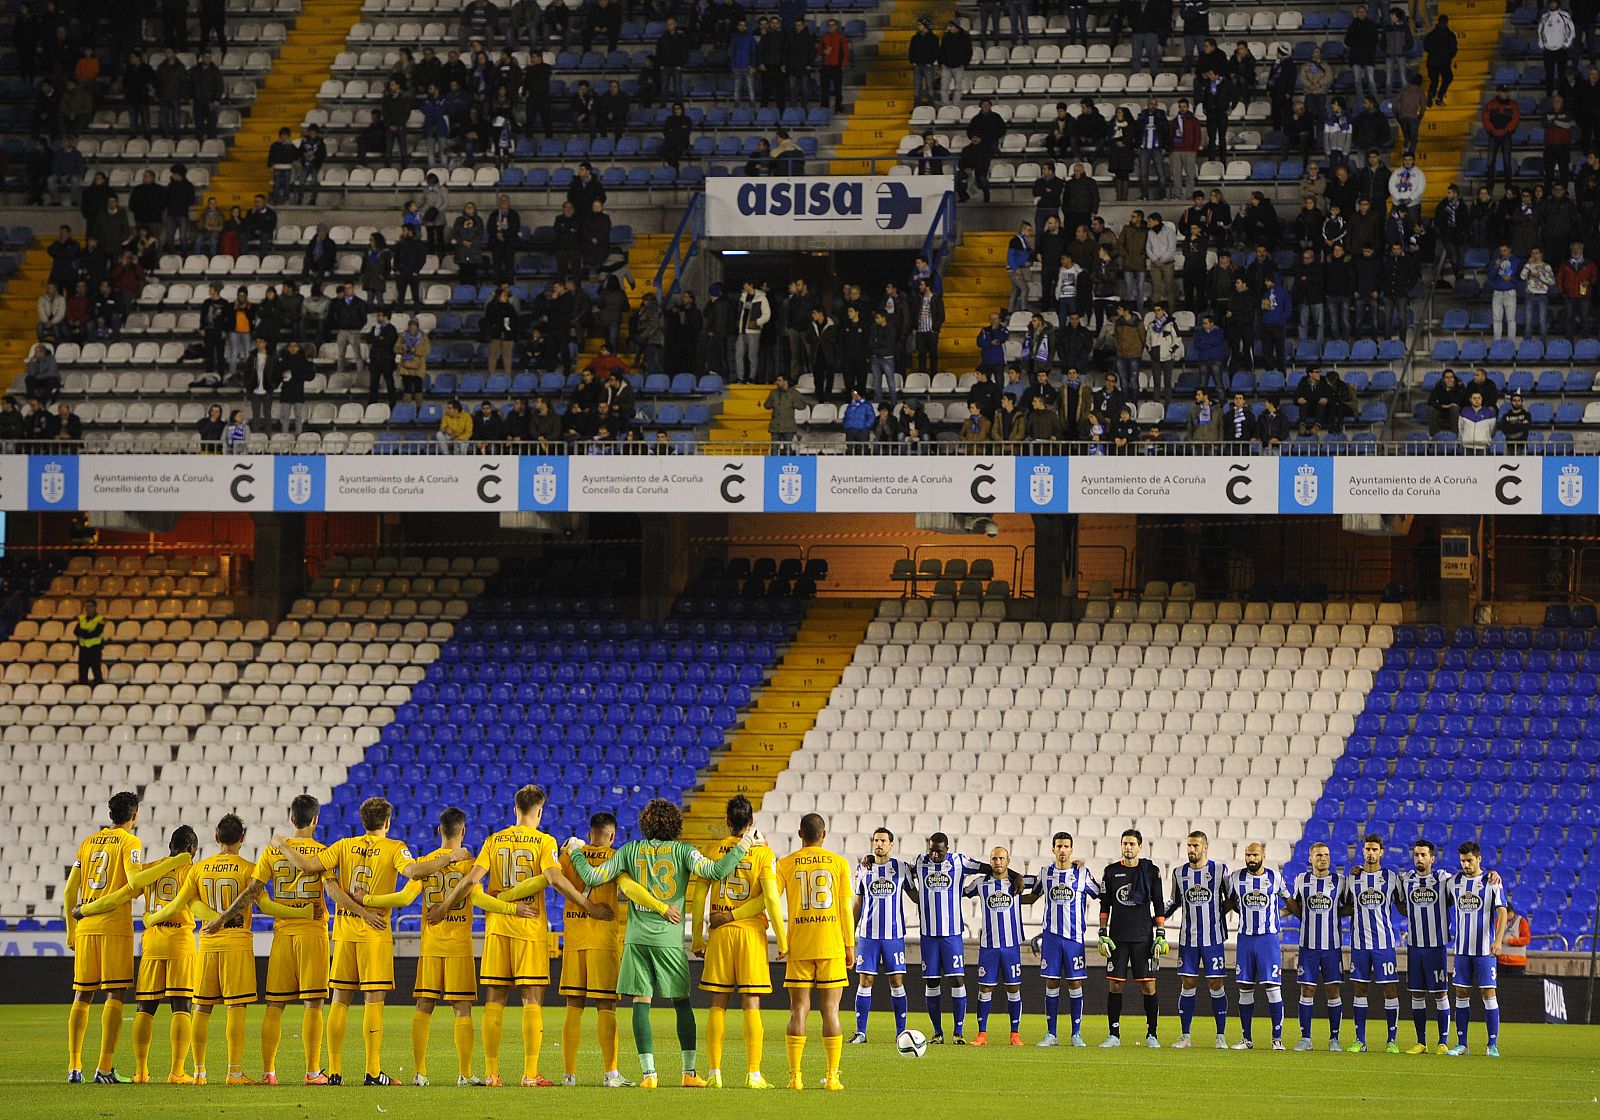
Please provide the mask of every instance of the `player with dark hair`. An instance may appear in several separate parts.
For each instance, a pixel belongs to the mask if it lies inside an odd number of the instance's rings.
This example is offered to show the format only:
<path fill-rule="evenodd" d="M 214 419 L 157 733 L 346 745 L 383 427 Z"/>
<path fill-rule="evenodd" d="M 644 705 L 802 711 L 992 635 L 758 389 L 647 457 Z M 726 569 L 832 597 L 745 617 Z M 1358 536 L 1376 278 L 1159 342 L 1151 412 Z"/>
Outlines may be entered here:
<path fill-rule="evenodd" d="M 1497 1057 L 1500 1016 L 1497 995 L 1497 958 L 1502 949 L 1508 913 L 1502 884 L 1491 881 L 1481 865 L 1481 849 L 1474 840 L 1459 844 L 1460 872 L 1451 881 L 1450 888 L 1456 913 L 1456 934 L 1454 942 L 1454 972 L 1455 1020 L 1457 1043 L 1446 1052 L 1456 1057 L 1466 1055 L 1472 988 L 1479 990 L 1487 1031 L 1487 1057 Z"/>
<path fill-rule="evenodd" d="M 1098 938 L 1100 951 L 1107 961 L 1109 1035 L 1101 1048 L 1121 1046 L 1120 1027 L 1124 985 L 1130 981 L 1137 983 L 1144 994 L 1144 1007 L 1147 1026 L 1146 1047 L 1160 1048 L 1157 1032 L 1159 1009 L 1156 987 L 1157 966 L 1155 958 L 1168 950 L 1164 930 L 1164 897 L 1159 870 L 1151 860 L 1141 857 L 1142 833 L 1129 827 L 1121 835 L 1122 860 L 1107 866 L 1101 877 L 1101 911 Z"/>
<path fill-rule="evenodd" d="M 965 1045 L 964 1026 L 967 1007 L 967 995 L 964 980 L 964 920 L 961 903 L 965 877 L 989 873 L 989 867 L 959 852 L 952 852 L 948 835 L 938 831 L 928 837 L 926 851 L 917 857 L 911 868 L 920 914 L 920 953 L 927 1009 L 933 1030 L 928 1042 L 935 1046 L 944 1042 L 941 1000 L 942 982 L 950 980 L 955 1045 Z"/>
<path fill-rule="evenodd" d="M 1087 962 L 1084 944 L 1089 898 L 1100 896 L 1102 889 L 1090 871 L 1073 858 L 1073 836 L 1062 830 L 1052 836 L 1052 861 L 1034 878 L 1035 886 L 1023 900 L 1026 905 L 1042 897 L 1046 900 L 1043 931 L 1038 940 L 1041 978 L 1044 982 L 1047 1033 L 1037 1046 L 1049 1048 L 1058 1045 L 1057 1030 L 1061 985 L 1068 987 L 1072 1047 L 1085 1047 L 1081 1034 L 1084 998 L 1082 985 L 1087 976 Z"/>
<path fill-rule="evenodd" d="M 705 961 L 700 987 L 711 995 L 711 1007 L 708 1017 L 708 1084 L 717 1089 L 723 1087 L 721 1067 L 729 999 L 737 994 L 742 1009 L 747 1060 L 747 1086 L 759 1089 L 772 1088 L 761 1073 L 764 1033 L 760 1016 L 761 996 L 771 994 L 771 975 L 767 957 L 767 931 L 770 918 L 780 957 L 788 950 L 773 851 L 764 844 L 753 844 L 728 878 L 717 883 L 695 878 L 687 895 L 692 921 L 691 952 Z M 729 835 L 704 850 L 705 857 L 717 861 L 738 845 L 753 822 L 753 807 L 743 794 L 730 798 L 724 811 Z M 707 897 L 710 902 L 710 933 L 703 933 Z"/>
<path fill-rule="evenodd" d="M 791 1012 L 785 1035 L 790 1089 L 803 1089 L 802 1061 L 806 1042 L 806 1023 L 814 993 L 818 993 L 826 1068 L 820 1086 L 826 1090 L 843 1090 L 839 1067 L 844 1035 L 838 1012 L 854 941 L 854 926 L 849 888 L 850 868 L 847 859 L 823 847 L 827 823 L 819 814 L 809 813 L 801 817 L 798 834 L 802 847 L 777 861 L 777 872 L 785 893 L 790 949 L 784 983 L 790 994 Z"/>
<path fill-rule="evenodd" d="M 906 1029 L 908 999 L 905 987 L 905 923 L 902 893 L 918 901 L 911 865 L 892 856 L 895 836 L 887 827 L 879 826 L 871 836 L 872 855 L 863 857 L 855 875 L 854 889 L 857 919 L 855 964 L 858 980 L 856 999 L 856 1032 L 847 1040 L 851 1043 L 864 1043 L 876 976 L 885 971 L 889 976 L 891 1004 L 895 1018 L 897 1035 Z"/>

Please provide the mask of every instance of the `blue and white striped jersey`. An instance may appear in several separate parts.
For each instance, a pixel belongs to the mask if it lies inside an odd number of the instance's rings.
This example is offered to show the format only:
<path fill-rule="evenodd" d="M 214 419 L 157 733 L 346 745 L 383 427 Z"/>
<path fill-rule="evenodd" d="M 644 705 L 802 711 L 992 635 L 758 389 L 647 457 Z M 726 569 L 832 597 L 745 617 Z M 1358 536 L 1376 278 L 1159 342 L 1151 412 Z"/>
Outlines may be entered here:
<path fill-rule="evenodd" d="M 982 909 L 982 927 L 980 931 L 979 942 L 981 948 L 1008 948 L 1020 945 L 1023 939 L 1021 915 L 1021 895 L 1013 891 L 1010 875 L 999 878 L 992 876 L 966 878 L 963 887 L 964 896 L 979 898 Z M 1022 878 L 1022 889 L 1025 893 L 1036 885 L 1037 880 L 1029 876 Z"/>
<path fill-rule="evenodd" d="M 1246 869 L 1236 870 L 1227 880 L 1230 891 L 1237 904 L 1241 919 L 1240 935 L 1276 935 L 1280 932 L 1279 919 L 1279 904 L 1289 897 L 1282 875 L 1275 869 L 1264 867 L 1258 874 L 1252 874 Z"/>
<path fill-rule="evenodd" d="M 1086 940 L 1089 899 L 1099 897 L 1102 887 L 1087 867 L 1058 868 L 1052 863 L 1032 879 L 1042 887 L 1045 909 L 1043 927 L 1045 931 L 1067 940 L 1081 942 Z"/>
<path fill-rule="evenodd" d="M 1181 909 L 1183 914 L 1179 935 L 1180 946 L 1206 947 L 1223 945 L 1226 940 L 1226 926 L 1223 913 L 1223 906 L 1227 893 L 1228 868 L 1220 862 L 1209 860 L 1196 869 L 1186 862 L 1173 870 L 1171 897 L 1165 912 L 1169 917 Z"/>
<path fill-rule="evenodd" d="M 914 866 L 919 895 L 919 908 L 921 920 L 921 934 L 925 936 L 959 936 L 964 934 L 964 922 L 960 902 L 964 877 L 979 873 L 979 862 L 957 852 L 949 852 L 942 861 L 933 861 L 926 852 L 918 856 Z"/>
<path fill-rule="evenodd" d="M 1381 868 L 1372 872 L 1363 870 L 1343 878 L 1341 904 L 1352 907 L 1351 930 L 1351 947 L 1357 950 L 1394 949 L 1396 941 L 1392 917 L 1391 904 L 1398 901 L 1400 874 Z"/>
<path fill-rule="evenodd" d="M 873 863 L 855 870 L 855 891 L 862 897 L 856 933 L 857 938 L 884 939 L 903 938 L 905 934 L 903 891 L 909 869 L 907 864 L 891 856 L 884 864 Z"/>
<path fill-rule="evenodd" d="M 1453 950 L 1456 955 L 1489 956 L 1493 945 L 1496 925 L 1496 909 L 1506 905 L 1503 884 L 1493 884 L 1488 881 L 1484 872 L 1472 877 L 1456 876 L 1449 883 L 1456 911 L 1456 929 Z"/>
<path fill-rule="evenodd" d="M 1341 949 L 1341 937 L 1339 909 L 1343 888 L 1343 878 L 1337 870 L 1330 870 L 1326 875 L 1318 876 L 1310 872 L 1301 873 L 1294 880 L 1292 894 L 1299 904 L 1301 928 L 1299 945 L 1303 949 Z"/>
<path fill-rule="evenodd" d="M 1407 947 L 1424 948 L 1445 947 L 1450 939 L 1449 909 L 1452 903 L 1451 874 L 1438 868 L 1424 874 L 1413 870 L 1401 873 L 1397 878 L 1396 903 L 1405 909 L 1408 924 L 1406 941 Z"/>

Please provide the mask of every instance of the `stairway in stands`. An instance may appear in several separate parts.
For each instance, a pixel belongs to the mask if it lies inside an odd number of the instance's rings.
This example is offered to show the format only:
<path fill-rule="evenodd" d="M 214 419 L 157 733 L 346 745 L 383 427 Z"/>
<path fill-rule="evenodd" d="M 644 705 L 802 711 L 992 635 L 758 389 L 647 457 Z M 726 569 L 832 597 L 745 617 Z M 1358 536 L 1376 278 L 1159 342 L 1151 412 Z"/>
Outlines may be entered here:
<path fill-rule="evenodd" d="M 1436 10 L 1447 17 L 1458 38 L 1458 53 L 1455 61 L 1453 82 L 1445 105 L 1427 109 L 1420 130 L 1417 158 L 1427 177 L 1425 212 L 1431 217 L 1432 205 L 1443 198 L 1450 183 L 1460 179 L 1465 149 L 1478 123 L 1492 65 L 1506 21 L 1506 6 L 1497 0 L 1440 0 Z M 1426 90 L 1426 70 L 1422 70 Z"/>
<path fill-rule="evenodd" d="M 940 371 L 957 374 L 970 370 L 976 362 L 976 338 L 978 331 L 988 323 L 989 314 L 996 309 L 1005 310 L 1011 289 L 1005 263 L 1007 247 L 1013 235 L 1011 231 L 964 231 L 949 257 L 944 272 L 945 321 L 940 340 Z"/>
<path fill-rule="evenodd" d="M 874 614 L 874 605 L 840 600 L 815 600 L 740 729 L 731 736 L 727 749 L 714 757 L 702 776 L 702 786 L 686 805 L 685 840 L 698 845 L 712 843 L 725 835 L 724 810 L 727 799 L 739 793 L 748 796 L 759 813 L 763 801 L 829 700 Z M 775 838 L 772 842 L 781 849 L 786 838 Z M 763 826 L 770 827 L 772 819 L 763 817 Z"/>
<path fill-rule="evenodd" d="M 896 0 L 888 6 L 888 21 L 870 44 L 860 43 L 858 51 L 874 51 L 862 84 L 845 91 L 850 100 L 850 112 L 831 164 L 832 175 L 860 175 L 868 170 L 867 160 L 894 160 L 914 103 L 914 75 L 906 60 L 907 45 L 921 16 L 939 20 L 938 9 L 926 0 Z M 875 174 L 887 174 L 889 167 L 879 164 Z"/>
<path fill-rule="evenodd" d="M 41 237 L 27 251 L 20 263 L 17 273 L 8 281 L 0 298 L 0 368 L 8 371 L 7 378 L 15 376 L 20 390 L 22 370 L 29 350 L 34 343 L 37 318 L 36 300 L 44 292 L 50 269 L 50 260 L 46 248 L 49 239 Z"/>

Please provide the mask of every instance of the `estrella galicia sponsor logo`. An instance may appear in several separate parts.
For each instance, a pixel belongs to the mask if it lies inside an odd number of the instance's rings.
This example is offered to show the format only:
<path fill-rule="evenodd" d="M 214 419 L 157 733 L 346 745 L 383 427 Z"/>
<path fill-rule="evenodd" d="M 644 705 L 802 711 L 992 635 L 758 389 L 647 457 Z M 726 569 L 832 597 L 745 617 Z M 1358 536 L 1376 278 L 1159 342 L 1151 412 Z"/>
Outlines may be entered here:
<path fill-rule="evenodd" d="M 1013 895 L 1008 891 L 996 891 L 988 896 L 987 901 L 988 908 L 997 911 L 1007 909 L 1012 905 Z"/>
<path fill-rule="evenodd" d="M 1067 512 L 1070 487 L 1068 483 L 1069 460 L 1064 457 L 1020 457 L 1016 463 L 1016 485 L 1015 506 L 1018 512 Z"/>
<path fill-rule="evenodd" d="M 565 511 L 568 507 L 568 466 L 566 457 L 554 456 L 526 457 L 520 461 L 520 510 L 525 511 Z"/>
<path fill-rule="evenodd" d="M 1227 477 L 1224 487 L 1224 494 L 1230 504 L 1241 507 L 1250 505 L 1253 499 L 1249 489 L 1252 481 L 1248 464 L 1230 463 L 1227 469 Z"/>
<path fill-rule="evenodd" d="M 33 510 L 54 510 L 75 508 L 77 502 L 79 466 L 76 456 L 31 456 L 29 462 L 28 509 Z"/>
<path fill-rule="evenodd" d="M 814 512 L 816 508 L 817 475 L 815 457 L 809 456 L 770 457 L 764 467 L 765 510 L 769 512 Z"/>
<path fill-rule="evenodd" d="M 254 461 L 245 460 L 231 463 L 231 476 L 228 487 L 229 496 L 234 503 L 244 506 L 252 505 L 256 502 L 255 486 L 256 480 Z"/>
<path fill-rule="evenodd" d="M 1463 913 L 1475 913 L 1483 908 L 1483 897 L 1474 893 L 1461 893 L 1456 898 L 1456 908 Z"/>
<path fill-rule="evenodd" d="M 1362 907 L 1370 909 L 1379 909 L 1387 905 L 1388 896 L 1385 892 L 1375 889 L 1367 889 L 1360 892 L 1358 896 L 1358 902 Z"/>
<path fill-rule="evenodd" d="M 1185 893 L 1185 900 L 1192 904 L 1208 903 L 1212 897 L 1212 891 L 1209 887 L 1201 886 L 1190 886 Z"/>
<path fill-rule="evenodd" d="M 1520 460 L 1498 465 L 1494 492 L 1495 500 L 1500 505 L 1508 508 L 1518 506 L 1523 501 L 1520 491 L 1523 480 Z"/>
<path fill-rule="evenodd" d="M 974 463 L 974 472 L 969 489 L 973 502 L 980 505 L 988 505 L 995 502 L 996 496 L 993 491 L 996 480 L 994 473 L 995 463 Z"/>
<path fill-rule="evenodd" d="M 479 465 L 476 486 L 477 500 L 486 505 L 497 505 L 501 500 L 500 488 L 504 481 L 500 473 L 500 463 L 485 462 Z"/>
<path fill-rule="evenodd" d="M 1329 912 L 1333 907 L 1333 900 L 1331 896 L 1325 893 L 1316 893 L 1308 896 L 1308 909 L 1319 912 Z"/>
<path fill-rule="evenodd" d="M 1270 903 L 1270 897 L 1267 892 L 1257 889 L 1253 889 L 1241 895 L 1241 902 L 1247 909 L 1258 910 L 1266 909 Z"/>
<path fill-rule="evenodd" d="M 931 890 L 946 890 L 953 884 L 953 877 L 948 871 L 940 870 L 934 870 L 926 873 L 925 880 L 927 888 Z"/>
<path fill-rule="evenodd" d="M 1544 475 L 1542 513 L 1558 515 L 1593 514 L 1600 512 L 1600 461 L 1592 457 L 1548 458 L 1541 463 Z"/>
<path fill-rule="evenodd" d="M 743 487 L 747 479 L 742 472 L 744 464 L 735 462 L 723 463 L 723 475 L 719 488 L 722 501 L 730 505 L 736 505 L 745 501 Z"/>
<path fill-rule="evenodd" d="M 326 460 L 320 456 L 280 456 L 275 462 L 274 509 L 280 512 L 317 512 L 325 509 Z"/>
<path fill-rule="evenodd" d="M 1333 512 L 1333 486 L 1331 481 L 1332 459 L 1299 458 L 1285 457 L 1279 461 L 1279 513 L 1327 514 Z"/>
<path fill-rule="evenodd" d="M 1410 893 L 1410 900 L 1413 905 L 1418 907 L 1434 905 L 1438 899 L 1437 893 L 1432 887 L 1424 886 L 1417 886 Z"/>
<path fill-rule="evenodd" d="M 1075 896 L 1075 891 L 1073 887 L 1064 883 L 1057 883 L 1050 886 L 1050 899 L 1054 902 L 1070 902 Z"/>
<path fill-rule="evenodd" d="M 867 893 L 876 898 L 884 898 L 893 896 L 898 890 L 895 880 L 884 877 L 874 877 L 868 882 Z"/>

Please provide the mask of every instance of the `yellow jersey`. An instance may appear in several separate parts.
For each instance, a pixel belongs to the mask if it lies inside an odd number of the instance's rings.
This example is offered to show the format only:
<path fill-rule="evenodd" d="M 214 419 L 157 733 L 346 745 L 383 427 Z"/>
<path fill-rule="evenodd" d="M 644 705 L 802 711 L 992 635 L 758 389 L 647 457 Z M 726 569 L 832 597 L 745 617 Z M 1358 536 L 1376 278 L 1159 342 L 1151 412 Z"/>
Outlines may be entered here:
<path fill-rule="evenodd" d="M 237 853 L 220 853 L 194 864 L 189 872 L 191 884 L 189 891 L 196 900 L 220 915 L 229 909 L 250 884 L 254 867 L 253 863 Z M 200 934 L 200 950 L 253 949 L 251 929 L 254 906 L 246 906 L 228 926 L 214 934 Z"/>
<path fill-rule="evenodd" d="M 335 873 L 336 882 L 351 896 L 358 899 L 371 894 L 386 894 L 394 892 L 397 880 L 403 871 L 416 861 L 403 841 L 377 836 L 363 835 L 343 838 L 314 854 L 325 869 Z M 334 913 L 333 940 L 358 943 L 386 943 L 392 941 L 392 929 L 386 912 L 384 929 L 380 931 L 369 926 L 363 919 L 340 908 Z"/>
<path fill-rule="evenodd" d="M 512 825 L 488 836 L 473 866 L 485 870 L 484 889 L 489 895 L 496 895 L 527 880 L 561 866 L 556 842 L 553 837 L 535 828 Z M 539 910 L 536 916 L 529 918 L 491 913 L 487 916 L 486 933 L 491 936 L 501 935 L 520 940 L 540 940 L 548 934 L 548 927 L 544 891 L 527 900 Z"/>
<path fill-rule="evenodd" d="M 194 952 L 195 918 L 187 902 L 169 920 L 154 924 L 146 924 L 141 942 L 141 953 L 150 957 L 166 959 L 177 953 Z M 159 878 L 146 887 L 144 893 L 145 914 L 152 914 L 177 898 L 187 877 L 194 870 L 192 865 Z"/>
<path fill-rule="evenodd" d="M 90 903 L 127 885 L 131 868 L 142 863 L 142 841 L 122 826 L 106 826 L 81 841 L 73 866 L 80 871 L 79 905 Z M 76 933 L 81 934 L 133 934 L 132 906 L 131 898 L 128 903 L 106 913 L 86 916 L 76 923 Z"/>
<path fill-rule="evenodd" d="M 750 848 L 733 873 L 726 880 L 709 882 L 710 913 L 730 913 L 750 901 L 760 899 L 762 895 L 761 880 L 775 876 L 776 856 L 765 844 Z M 741 843 L 741 837 L 727 837 L 704 850 L 704 854 L 713 861 L 719 860 Z M 752 917 L 736 919 L 729 924 L 746 928 L 764 935 L 769 925 L 765 910 Z"/>
<path fill-rule="evenodd" d="M 844 857 L 818 846 L 807 846 L 776 861 L 776 873 L 785 895 L 788 920 L 789 958 L 797 960 L 829 959 L 849 956 L 853 949 L 854 937 L 851 896 L 851 867 Z"/>
<path fill-rule="evenodd" d="M 448 913 L 443 923 L 422 922 L 420 956 L 458 957 L 472 958 L 475 952 L 472 931 L 473 900 L 470 891 Z M 422 880 L 421 897 L 424 912 L 443 901 L 462 879 L 472 871 L 474 864 L 469 860 L 453 863 Z M 432 859 L 450 850 L 440 847 L 423 858 Z"/>
<path fill-rule="evenodd" d="M 254 867 L 252 878 L 269 886 L 272 899 L 281 904 L 295 906 L 310 904 L 311 915 L 304 917 L 274 919 L 274 932 L 293 933 L 327 931 L 328 917 L 322 884 L 324 876 L 304 873 L 289 863 L 277 846 L 269 846 L 261 853 Z M 296 851 L 309 856 L 319 856 L 325 849 L 324 845 L 310 837 L 292 837 L 287 845 Z"/>
<path fill-rule="evenodd" d="M 564 948 L 568 950 L 595 949 L 620 949 L 626 930 L 626 908 L 619 897 L 619 881 L 614 880 L 588 889 L 585 893 L 591 901 L 611 907 L 614 915 L 612 921 L 599 921 L 591 917 L 571 900 L 564 898 Z M 615 849 L 608 846 L 584 845 L 581 851 L 592 866 L 603 863 L 615 854 Z M 582 885 L 569 854 L 562 853 L 559 861 L 560 869 L 571 883 Z"/>

